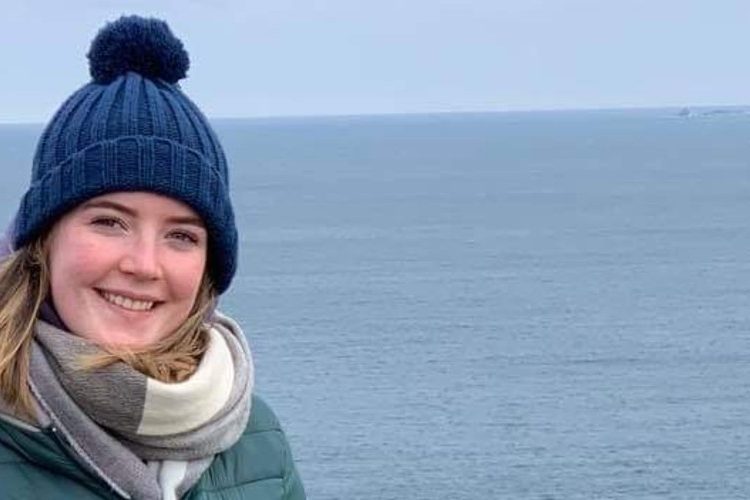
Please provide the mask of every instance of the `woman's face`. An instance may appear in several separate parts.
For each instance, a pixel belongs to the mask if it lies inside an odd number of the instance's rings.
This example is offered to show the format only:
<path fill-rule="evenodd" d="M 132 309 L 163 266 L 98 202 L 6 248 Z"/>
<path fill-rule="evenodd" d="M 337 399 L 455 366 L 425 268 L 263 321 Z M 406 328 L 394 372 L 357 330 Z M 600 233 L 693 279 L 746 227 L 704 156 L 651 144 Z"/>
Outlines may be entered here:
<path fill-rule="evenodd" d="M 72 332 L 100 344 L 133 348 L 143 348 L 169 335 L 186 319 L 195 301 L 206 266 L 207 254 L 207 232 L 199 216 L 187 205 L 168 197 L 146 192 L 117 192 L 93 198 L 83 203 L 60 219 L 52 229 L 49 242 L 49 261 L 52 301 L 62 320 Z"/>

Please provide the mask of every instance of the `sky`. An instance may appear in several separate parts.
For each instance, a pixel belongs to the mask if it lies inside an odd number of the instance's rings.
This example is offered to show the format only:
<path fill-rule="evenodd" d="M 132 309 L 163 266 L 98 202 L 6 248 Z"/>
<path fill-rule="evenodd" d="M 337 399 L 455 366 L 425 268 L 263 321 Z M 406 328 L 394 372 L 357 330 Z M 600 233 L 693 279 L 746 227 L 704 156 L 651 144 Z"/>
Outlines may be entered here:
<path fill-rule="evenodd" d="M 181 85 L 210 118 L 569 109 L 750 105 L 750 67 L 747 54 L 750 47 L 750 2 L 722 0 L 269 0 L 120 0 L 5 0 L 0 18 L 0 123 L 46 122 L 66 97 L 89 80 L 85 53 L 98 28 L 126 13 L 165 18 L 192 58 L 188 77 Z"/>

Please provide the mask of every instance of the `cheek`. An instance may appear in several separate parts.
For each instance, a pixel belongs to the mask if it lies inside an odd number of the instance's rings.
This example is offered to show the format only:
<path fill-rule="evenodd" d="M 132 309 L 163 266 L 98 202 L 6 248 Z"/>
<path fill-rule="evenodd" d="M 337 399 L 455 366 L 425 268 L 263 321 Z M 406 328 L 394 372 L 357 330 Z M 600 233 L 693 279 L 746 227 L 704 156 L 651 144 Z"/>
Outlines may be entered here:
<path fill-rule="evenodd" d="M 99 274 L 102 269 L 107 267 L 105 262 L 112 253 L 96 245 L 81 241 L 61 241 L 62 244 L 51 247 L 49 259 L 50 277 L 53 286 L 62 284 L 66 281 L 73 282 L 85 281 Z"/>
<path fill-rule="evenodd" d="M 183 300 L 190 300 L 190 306 L 197 295 L 203 277 L 205 266 L 205 259 L 193 257 L 175 260 L 174 265 L 170 266 L 170 281 L 174 295 Z"/>

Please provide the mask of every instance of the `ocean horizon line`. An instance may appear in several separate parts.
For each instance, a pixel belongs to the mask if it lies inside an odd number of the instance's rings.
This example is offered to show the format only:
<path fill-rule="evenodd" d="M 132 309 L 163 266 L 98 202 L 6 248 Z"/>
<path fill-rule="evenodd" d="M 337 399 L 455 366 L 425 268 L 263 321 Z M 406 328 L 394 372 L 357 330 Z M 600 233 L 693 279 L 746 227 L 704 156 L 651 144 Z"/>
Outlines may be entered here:
<path fill-rule="evenodd" d="M 616 106 L 610 107 L 576 107 L 512 109 L 502 110 L 449 110 L 398 112 L 372 112 L 350 113 L 310 114 L 289 114 L 238 116 L 208 116 L 210 122 L 256 121 L 312 120 L 321 119 L 352 119 L 416 117 L 451 116 L 508 115 L 569 113 L 584 112 L 598 113 L 619 112 L 679 111 L 686 110 L 704 113 L 714 111 L 727 111 L 731 112 L 750 111 L 750 104 L 702 104 L 694 105 L 687 104 L 683 105 Z M 0 118 L 0 126 L 43 126 L 48 121 L 5 121 Z"/>

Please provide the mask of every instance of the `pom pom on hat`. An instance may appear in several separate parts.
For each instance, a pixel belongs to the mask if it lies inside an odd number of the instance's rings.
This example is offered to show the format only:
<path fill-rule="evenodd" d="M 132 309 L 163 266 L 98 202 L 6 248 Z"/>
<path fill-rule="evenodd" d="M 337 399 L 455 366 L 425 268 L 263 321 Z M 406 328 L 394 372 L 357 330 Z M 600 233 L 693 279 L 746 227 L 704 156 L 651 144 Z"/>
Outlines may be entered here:
<path fill-rule="evenodd" d="M 107 84 L 130 71 L 138 73 L 149 79 L 160 79 L 173 84 L 185 77 L 189 66 L 189 57 L 180 40 L 173 35 L 167 23 L 161 20 L 132 15 L 124 16 L 113 22 L 109 23 L 101 29 L 93 41 L 88 54 L 90 74 L 96 83 Z"/>

